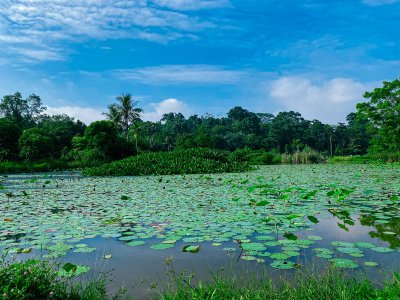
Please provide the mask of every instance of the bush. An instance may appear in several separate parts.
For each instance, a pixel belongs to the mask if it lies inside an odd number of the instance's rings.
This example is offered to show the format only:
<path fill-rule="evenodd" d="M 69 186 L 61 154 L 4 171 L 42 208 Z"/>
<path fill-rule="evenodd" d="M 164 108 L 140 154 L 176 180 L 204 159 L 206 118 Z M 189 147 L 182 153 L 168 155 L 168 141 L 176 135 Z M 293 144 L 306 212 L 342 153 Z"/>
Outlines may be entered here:
<path fill-rule="evenodd" d="M 118 136 L 117 130 L 114 124 L 110 121 L 96 121 L 89 125 L 86 129 L 83 137 L 75 136 L 72 140 L 72 145 L 73 149 L 62 158 L 72 162 L 72 164 L 76 166 L 87 167 L 99 165 L 115 160 L 124 158 L 135 154 L 135 146 L 131 143 Z"/>
<path fill-rule="evenodd" d="M 281 157 L 281 162 L 284 164 L 312 164 L 325 163 L 327 160 L 327 158 L 321 154 L 314 150 L 306 147 L 303 151 L 296 151 L 295 153 L 291 154 L 284 153 Z"/>
<path fill-rule="evenodd" d="M 9 264 L 4 264 L 0 268 L 0 300 L 12 299 L 35 300 L 37 299 L 72 300 L 84 299 L 89 300 L 98 300 L 107 299 L 105 283 L 104 281 L 93 282 L 84 287 L 80 285 L 72 285 L 65 279 L 59 278 L 56 269 L 47 263 L 39 260 L 31 259 L 24 262 L 20 262 Z"/>
<path fill-rule="evenodd" d="M 231 156 L 233 160 L 243 162 L 247 162 L 252 165 L 270 165 L 275 164 L 280 162 L 281 161 L 277 161 L 277 155 L 270 152 L 266 152 L 266 151 L 262 149 L 258 150 L 253 150 L 247 147 L 244 148 L 235 150 L 235 151 L 231 153 Z"/>
<path fill-rule="evenodd" d="M 148 152 L 132 157 L 118 161 L 113 162 L 99 167 L 85 169 L 83 174 L 94 176 L 118 176 L 141 175 L 159 175 L 182 174 L 216 173 L 235 172 L 240 172 L 250 169 L 247 163 L 234 160 L 227 151 L 197 148 L 185 150 L 177 150 L 169 152 Z"/>
<path fill-rule="evenodd" d="M 380 288 L 376 288 L 372 282 L 366 279 L 356 280 L 345 276 L 337 270 L 330 270 L 325 274 L 321 275 L 317 273 L 298 275 L 292 281 L 288 281 L 282 278 L 278 284 L 274 284 L 273 279 L 265 275 L 260 278 L 255 276 L 250 278 L 238 278 L 233 276 L 228 278 L 215 275 L 213 277 L 213 281 L 209 283 L 204 283 L 200 282 L 197 287 L 193 286 L 189 280 L 182 275 L 177 275 L 172 279 L 175 283 L 176 288 L 163 293 L 161 298 L 164 300 L 187 299 L 198 300 L 223 300 L 227 299 L 236 300 L 251 300 L 255 299 L 276 300 L 285 300 L 294 299 L 299 300 L 322 299 L 340 299 L 344 300 L 369 299 L 396 300 L 400 299 L 400 274 L 396 273 Z"/>
<path fill-rule="evenodd" d="M 48 153 L 53 153 L 54 144 L 52 139 L 44 129 L 38 128 L 33 128 L 24 130 L 20 138 L 18 143 L 20 152 L 20 156 L 27 161 L 32 161 L 48 157 Z"/>
<path fill-rule="evenodd" d="M 361 155 L 347 156 L 337 156 L 333 157 L 328 160 L 329 163 L 344 163 L 355 164 L 384 163 L 389 163 L 400 162 L 400 153 L 398 152 L 392 153 L 388 153 L 382 152 L 384 153 L 376 153 L 368 155 L 360 156 Z"/>
<path fill-rule="evenodd" d="M 29 172 L 43 172 L 59 170 L 71 169 L 72 165 L 62 160 L 58 160 L 46 159 L 48 160 L 43 160 L 32 163 L 18 162 L 4 162 L 0 163 L 0 174 L 12 173 Z"/>
<path fill-rule="evenodd" d="M 10 159 L 14 159 L 18 157 L 18 141 L 20 137 L 22 132 L 20 128 L 12 121 L 6 118 L 0 118 L 0 161 Z"/>

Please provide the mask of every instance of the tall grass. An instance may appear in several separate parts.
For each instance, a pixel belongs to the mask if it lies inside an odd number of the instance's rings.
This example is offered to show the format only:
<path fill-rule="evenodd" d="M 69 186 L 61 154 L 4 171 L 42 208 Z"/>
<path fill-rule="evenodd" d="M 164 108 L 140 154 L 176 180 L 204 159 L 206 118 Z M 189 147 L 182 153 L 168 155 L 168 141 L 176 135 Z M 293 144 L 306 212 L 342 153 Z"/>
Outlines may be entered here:
<path fill-rule="evenodd" d="M 323 155 L 314 150 L 310 149 L 306 149 L 302 151 L 297 151 L 292 154 L 287 154 L 285 153 L 281 155 L 281 162 L 284 164 L 312 164 L 325 163 L 328 159 Z"/>
<path fill-rule="evenodd" d="M 337 163 L 360 164 L 367 164 L 374 163 L 372 164 L 381 163 L 396 163 L 400 162 L 400 153 L 396 152 L 394 153 L 376 153 L 367 155 L 359 156 L 361 155 L 347 156 L 337 156 L 330 158 L 329 157 L 328 163 Z"/>
<path fill-rule="evenodd" d="M 46 262 L 34 259 L 30 259 L 23 262 L 3 263 L 0 267 L 0 300 L 7 300 L 11 299 L 32 300 L 46 299 L 59 300 L 104 300 L 108 299 L 106 288 L 106 280 L 101 280 L 93 281 L 84 286 L 80 284 L 72 284 L 66 279 L 59 278 L 55 265 Z"/>
<path fill-rule="evenodd" d="M 176 278 L 176 286 L 174 290 L 160 293 L 160 298 L 164 300 L 179 300 L 183 299 L 204 300 L 269 300 L 347 300 L 363 300 L 367 299 L 386 300 L 396 300 L 400 299 L 400 275 L 396 273 L 378 288 L 370 281 L 366 279 L 357 280 L 347 278 L 337 270 L 329 270 L 327 274 L 298 275 L 294 281 L 287 281 L 283 279 L 279 284 L 274 284 L 270 278 L 237 278 L 233 277 L 226 279 L 215 275 L 211 283 L 200 283 L 196 286 L 192 285 L 189 279 L 180 276 Z"/>

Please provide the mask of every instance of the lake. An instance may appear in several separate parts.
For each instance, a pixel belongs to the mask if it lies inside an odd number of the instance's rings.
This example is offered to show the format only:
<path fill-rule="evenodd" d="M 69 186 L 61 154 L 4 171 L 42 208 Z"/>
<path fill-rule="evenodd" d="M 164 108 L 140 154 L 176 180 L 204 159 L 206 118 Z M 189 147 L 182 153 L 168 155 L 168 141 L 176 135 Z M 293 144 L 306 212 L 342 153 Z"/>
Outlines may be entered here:
<path fill-rule="evenodd" d="M 400 166 L 383 165 L 301 165 L 263 166 L 249 173 L 230 174 L 124 177 L 84 177 L 77 173 L 19 174 L 0 177 L 0 184 L 0 249 L 7 259 L 37 256 L 61 262 L 69 262 L 84 266 L 78 280 L 94 278 L 101 272 L 106 272 L 110 279 L 109 291 L 115 291 L 122 286 L 138 299 L 149 298 L 158 292 L 149 286 L 163 287 L 168 281 L 167 270 L 184 271 L 188 274 L 194 273 L 194 281 L 210 279 L 211 272 L 223 274 L 249 274 L 268 272 L 275 279 L 281 276 L 291 278 L 297 271 L 312 268 L 316 271 L 322 271 L 332 265 L 342 269 L 351 276 L 365 275 L 377 282 L 384 280 L 387 273 L 400 269 Z M 171 257 L 173 263 L 167 267 L 165 260 Z"/>

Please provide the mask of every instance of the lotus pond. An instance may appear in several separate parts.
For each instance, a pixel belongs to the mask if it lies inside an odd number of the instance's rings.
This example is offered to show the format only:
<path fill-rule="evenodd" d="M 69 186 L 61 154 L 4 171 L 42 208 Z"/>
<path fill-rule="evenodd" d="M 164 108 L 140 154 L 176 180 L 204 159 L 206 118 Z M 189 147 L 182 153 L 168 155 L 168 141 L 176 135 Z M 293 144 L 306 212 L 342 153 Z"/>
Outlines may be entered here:
<path fill-rule="evenodd" d="M 138 298 L 150 297 L 149 285 L 165 280 L 164 260 L 172 256 L 175 269 L 196 273 L 197 279 L 202 279 L 228 265 L 237 272 L 266 269 L 278 276 L 289 276 L 310 266 L 321 271 L 332 265 L 351 274 L 361 272 L 375 280 L 383 280 L 386 273 L 400 270 L 400 167 L 393 165 L 305 165 L 301 166 L 264 166 L 248 173 L 230 174 L 133 177 L 84 177 L 77 173 L 64 173 L 3 176 L 0 180 L 0 249 L 3 255 L 20 258 L 36 256 L 76 264 L 77 268 L 63 269 L 60 274 L 70 276 L 80 273 L 94 274 L 107 270 L 113 281 L 111 289 L 123 286 Z"/>

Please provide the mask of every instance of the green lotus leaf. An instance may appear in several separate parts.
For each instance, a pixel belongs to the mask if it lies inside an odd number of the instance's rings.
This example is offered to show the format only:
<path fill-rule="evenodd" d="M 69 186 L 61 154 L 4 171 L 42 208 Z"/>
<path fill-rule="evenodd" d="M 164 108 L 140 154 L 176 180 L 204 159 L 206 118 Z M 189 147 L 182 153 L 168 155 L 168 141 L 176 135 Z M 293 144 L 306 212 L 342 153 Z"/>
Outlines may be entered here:
<path fill-rule="evenodd" d="M 136 241 L 132 241 L 127 243 L 128 246 L 132 246 L 132 247 L 144 245 L 147 243 L 144 241 L 138 240 Z"/>
<path fill-rule="evenodd" d="M 73 251 L 73 252 L 78 253 L 88 253 L 93 252 L 97 250 L 96 248 L 86 247 L 82 247 L 84 248 L 78 248 L 74 250 Z"/>
<path fill-rule="evenodd" d="M 384 247 L 372 247 L 374 248 L 369 248 L 372 250 L 376 252 L 385 253 L 393 252 L 394 250 L 390 248 Z"/>
<path fill-rule="evenodd" d="M 257 260 L 256 257 L 252 256 L 246 256 L 248 255 L 244 256 L 241 256 L 241 259 L 249 261 L 252 261 Z"/>
<path fill-rule="evenodd" d="M 274 253 L 270 255 L 270 258 L 278 260 L 284 260 L 289 258 L 291 256 L 285 253 Z"/>
<path fill-rule="evenodd" d="M 200 246 L 198 245 L 186 245 L 188 246 L 184 246 L 182 249 L 183 252 L 198 253 L 200 250 Z"/>
<path fill-rule="evenodd" d="M 333 264 L 334 267 L 341 268 L 356 268 L 359 266 L 353 261 L 348 259 L 338 258 L 334 258 L 336 259 L 332 259 L 328 260 Z"/>
<path fill-rule="evenodd" d="M 151 246 L 150 248 L 153 249 L 158 250 L 162 250 L 172 248 L 176 245 L 172 244 L 167 244 L 159 243 L 161 244 L 156 244 Z"/>
<path fill-rule="evenodd" d="M 278 260 L 271 263 L 270 266 L 277 269 L 287 270 L 292 269 L 296 267 L 296 264 L 292 262 L 288 261 Z"/>

